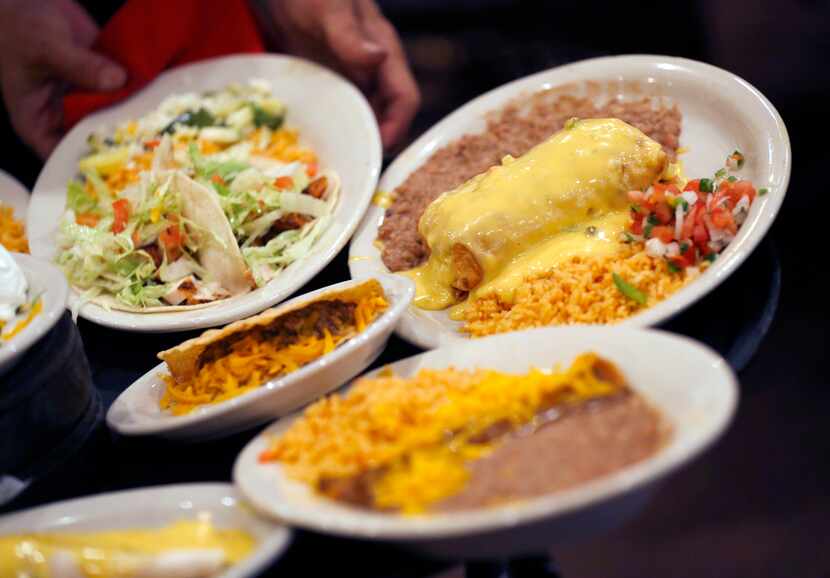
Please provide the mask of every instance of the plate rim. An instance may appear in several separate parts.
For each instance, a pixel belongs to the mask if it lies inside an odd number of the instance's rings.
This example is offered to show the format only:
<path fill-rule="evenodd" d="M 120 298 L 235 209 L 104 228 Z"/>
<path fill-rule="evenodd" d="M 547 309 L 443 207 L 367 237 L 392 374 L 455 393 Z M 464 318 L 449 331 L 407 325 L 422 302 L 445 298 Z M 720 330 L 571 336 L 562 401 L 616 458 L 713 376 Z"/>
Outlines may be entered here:
<path fill-rule="evenodd" d="M 14 209 L 14 217 L 25 224 L 27 220 L 28 206 L 31 199 L 31 192 L 12 174 L 0 168 L 0 202 L 6 204 Z M 5 191 L 10 191 L 11 200 L 5 199 L 3 193 Z"/>
<path fill-rule="evenodd" d="M 308 378 L 317 372 L 341 360 L 369 341 L 379 339 L 387 328 L 396 324 L 414 296 L 414 284 L 407 278 L 384 275 L 379 281 L 388 283 L 402 293 L 385 312 L 360 334 L 350 339 L 340 347 L 292 373 L 269 381 L 261 387 L 236 397 L 204 407 L 203 411 L 170 419 L 170 415 L 161 420 L 124 424 L 114 419 L 119 403 L 123 404 L 130 391 L 144 391 L 152 385 L 154 375 L 165 369 L 166 363 L 162 362 L 145 373 L 119 394 L 106 412 L 106 424 L 119 434 L 132 437 L 143 436 L 160 436 L 185 429 L 195 427 L 204 422 L 233 413 L 258 402 L 262 399 Z M 281 303 L 278 307 L 288 307 L 316 298 L 323 294 L 359 284 L 365 280 L 343 281 L 296 297 Z"/>
<path fill-rule="evenodd" d="M 214 66 L 237 62 L 241 68 L 250 62 L 263 62 L 281 66 L 301 66 L 338 84 L 353 103 L 353 111 L 362 118 L 361 123 L 372 140 L 361 145 L 367 152 L 366 185 L 362 195 L 348 200 L 356 211 L 355 216 L 346 222 L 332 244 L 325 247 L 316 243 L 311 251 L 319 251 L 320 265 L 314 267 L 302 266 L 305 256 L 290 273 L 292 278 L 281 291 L 258 299 L 256 303 L 248 304 L 235 313 L 221 313 L 229 304 L 220 302 L 201 309 L 173 312 L 145 313 L 114 310 L 108 311 L 95 303 L 85 303 L 79 310 L 79 316 L 101 326 L 137 333 L 165 333 L 207 328 L 228 323 L 236 319 L 243 318 L 286 300 L 328 265 L 348 243 L 365 215 L 377 185 L 382 165 L 382 147 L 379 127 L 368 101 L 353 83 L 335 71 L 307 59 L 284 54 L 236 54 L 207 59 L 169 69 L 126 99 L 89 115 L 76 124 L 62 139 L 42 168 L 33 188 L 26 222 L 27 230 L 31 229 L 30 222 L 35 219 L 33 211 L 40 197 L 46 195 L 44 179 L 54 155 L 63 147 L 70 148 L 69 139 L 101 126 L 101 116 L 111 115 L 147 96 L 156 84 L 178 76 L 208 70 Z M 80 300 L 78 292 L 69 286 L 68 305 L 73 308 Z M 40 253 L 40 244 L 33 244 L 32 249 Z M 158 316 L 170 316 L 165 320 Z"/>
<path fill-rule="evenodd" d="M 0 349 L 0 366 L 5 366 L 0 371 L 0 375 L 12 370 L 16 364 L 26 353 L 30 349 L 56 325 L 63 315 L 66 308 L 68 286 L 62 271 L 52 264 L 27 254 L 15 253 L 10 253 L 23 272 L 31 287 L 33 278 L 48 288 L 40 295 L 43 302 L 43 310 L 14 338 L 4 343 Z"/>
<path fill-rule="evenodd" d="M 256 458 L 266 439 L 275 429 L 287 427 L 300 413 L 295 413 L 265 429 L 247 443 L 235 460 L 233 468 L 233 483 L 240 493 L 263 514 L 300 528 L 351 538 L 412 542 L 427 542 L 468 537 L 519 528 L 543 521 L 548 521 L 602 504 L 658 482 L 693 460 L 707 450 L 725 433 L 735 416 L 739 400 L 739 383 L 735 373 L 721 355 L 708 346 L 685 336 L 654 328 L 614 328 L 582 326 L 559 326 L 538 328 L 486 337 L 461 343 L 444 344 L 440 349 L 471 348 L 484 341 L 519 340 L 527 336 L 558 334 L 565 340 L 571 334 L 598 335 L 613 339 L 622 339 L 633 334 L 641 335 L 643 339 L 667 340 L 697 352 L 712 363 L 712 368 L 722 377 L 725 397 L 720 415 L 710 421 L 708 430 L 688 442 L 685 451 L 671 453 L 669 445 L 649 459 L 609 475 L 566 490 L 551 493 L 500 508 L 482 509 L 441 515 L 441 519 L 416 518 L 414 523 L 405 522 L 392 528 L 361 527 L 358 519 L 341 517 L 335 524 L 325 524 L 318 515 L 306 516 L 297 509 L 275 509 L 273 503 L 251 494 L 245 482 L 247 464 Z M 427 355 L 438 350 L 430 350 L 400 360 L 396 363 Z M 614 488 L 605 488 L 611 478 L 618 483 Z M 601 488 L 596 495 L 588 493 L 597 487 Z M 653 469 L 655 460 L 659 460 L 657 469 Z M 403 516 L 394 516 L 399 522 Z"/>
<path fill-rule="evenodd" d="M 782 171 L 780 188 L 764 199 L 765 206 L 758 213 L 753 221 L 745 223 L 742 232 L 757 227 L 757 234 L 748 232 L 727 247 L 728 255 L 717 260 L 703 275 L 664 300 L 639 313 L 613 325 L 623 327 L 655 327 L 673 318 L 713 291 L 739 268 L 767 235 L 781 208 L 787 192 L 791 175 L 792 155 L 789 134 L 780 113 L 763 93 L 738 75 L 716 66 L 689 58 L 652 54 L 626 54 L 591 58 L 560 65 L 507 82 L 471 99 L 439 120 L 394 159 L 379 178 L 378 187 L 382 187 L 390 172 L 413 163 L 407 157 L 416 157 L 427 148 L 435 148 L 436 141 L 443 141 L 444 126 L 469 116 L 478 114 L 477 108 L 490 105 L 486 110 L 496 110 L 505 103 L 542 83 L 557 82 L 564 84 L 581 81 L 549 81 L 549 76 L 567 74 L 596 66 L 652 66 L 667 65 L 716 76 L 726 82 L 734 83 L 756 100 L 765 111 L 775 128 L 782 150 L 781 161 Z M 466 335 L 429 332 L 424 322 L 407 316 L 419 314 L 406 311 L 395 332 L 408 342 L 423 348 L 434 348 L 458 339 L 467 340 Z M 369 274 L 361 271 L 367 248 L 364 243 L 357 249 L 355 241 L 378 229 L 384 217 L 385 209 L 371 203 L 349 246 L 349 267 L 351 278 L 360 278 Z M 372 274 L 384 273 L 392 274 L 381 262 L 382 269 Z M 573 328 L 590 324 L 572 324 Z"/>

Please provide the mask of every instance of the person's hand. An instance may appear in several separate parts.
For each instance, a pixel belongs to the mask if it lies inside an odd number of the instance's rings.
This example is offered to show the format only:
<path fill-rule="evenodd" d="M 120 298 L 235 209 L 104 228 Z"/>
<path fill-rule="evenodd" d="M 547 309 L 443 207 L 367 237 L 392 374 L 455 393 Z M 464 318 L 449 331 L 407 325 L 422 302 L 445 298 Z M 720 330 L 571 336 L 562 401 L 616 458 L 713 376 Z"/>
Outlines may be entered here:
<path fill-rule="evenodd" d="M 340 71 L 356 83 L 368 96 L 378 118 L 384 146 L 388 148 L 400 142 L 407 130 L 420 104 L 420 96 L 395 29 L 384 17 L 373 0 L 268 0 L 269 12 L 283 48 L 288 52 L 324 63 Z"/>
<path fill-rule="evenodd" d="M 62 109 L 61 98 L 68 85 L 90 90 L 115 90 L 126 82 L 126 73 L 121 67 L 105 57 L 90 50 L 99 29 L 86 11 L 72 0 L 0 0 L 0 82 L 5 103 L 12 125 L 19 136 L 43 158 L 47 157 L 60 139 L 62 122 Z"/>

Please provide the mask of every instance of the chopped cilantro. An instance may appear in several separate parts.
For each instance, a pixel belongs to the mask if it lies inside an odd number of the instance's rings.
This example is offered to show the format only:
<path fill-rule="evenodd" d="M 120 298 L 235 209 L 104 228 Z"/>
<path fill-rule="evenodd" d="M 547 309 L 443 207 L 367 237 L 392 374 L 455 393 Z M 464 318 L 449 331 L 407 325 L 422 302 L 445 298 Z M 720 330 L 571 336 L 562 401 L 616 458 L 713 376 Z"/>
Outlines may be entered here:
<path fill-rule="evenodd" d="M 617 289 L 625 296 L 641 305 L 645 305 L 647 301 L 647 296 L 634 286 L 629 283 L 619 275 L 613 272 L 612 277 Z"/>

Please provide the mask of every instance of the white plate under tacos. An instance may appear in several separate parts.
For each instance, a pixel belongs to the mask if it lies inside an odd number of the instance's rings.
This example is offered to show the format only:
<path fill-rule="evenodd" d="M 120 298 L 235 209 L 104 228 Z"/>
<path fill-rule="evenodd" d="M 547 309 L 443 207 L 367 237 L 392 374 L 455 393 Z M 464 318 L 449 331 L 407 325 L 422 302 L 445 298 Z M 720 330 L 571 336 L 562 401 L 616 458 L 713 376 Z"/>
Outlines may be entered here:
<path fill-rule="evenodd" d="M 151 84 L 123 103 L 85 118 L 61 142 L 47 162 L 35 186 L 28 214 L 27 227 L 32 254 L 51 261 L 57 256 L 56 235 L 66 205 L 67 183 L 78 173 L 78 160 L 88 151 L 87 136 L 94 131 L 105 131 L 152 110 L 168 96 L 188 92 L 200 93 L 223 88 L 234 82 L 242 84 L 260 78 L 271 82 L 274 95 L 284 104 L 288 112 L 288 125 L 299 130 L 301 141 L 317 152 L 321 171 L 331 170 L 339 176 L 341 184 L 339 199 L 333 211 L 330 225 L 305 256 L 294 262 L 268 283 L 250 292 L 220 300 L 204 308 L 148 313 L 119 311 L 88 302 L 79 307 L 81 317 L 106 326 L 137 332 L 172 332 L 215 326 L 246 317 L 284 300 L 325 267 L 347 242 L 368 206 L 380 171 L 381 147 L 377 125 L 370 107 L 358 90 L 338 75 L 316 64 L 294 57 L 270 55 L 245 55 L 219 58 L 181 67 L 164 73 Z M 80 294 L 73 290 L 70 295 L 70 306 L 78 306 Z"/>
<path fill-rule="evenodd" d="M 736 408 L 738 391 L 735 377 L 727 363 L 713 351 L 689 339 L 660 331 L 622 328 L 573 327 L 536 329 L 451 344 L 384 367 L 405 378 L 424 368 L 492 369 L 523 374 L 532 367 L 548 368 L 557 363 L 567 364 L 577 355 L 591 351 L 615 363 L 630 385 L 666 419 L 673 431 L 667 443 L 652 456 L 618 471 L 562 491 L 492 507 L 454 512 L 407 516 L 354 507 L 318 496 L 307 485 L 287 477 L 278 462 L 262 463 L 258 458 L 270 445 L 272 437 L 282 435 L 301 414 L 280 420 L 249 443 L 237 459 L 233 475 L 235 484 L 256 509 L 281 521 L 310 530 L 349 537 L 395 542 L 451 557 L 491 557 L 543 551 L 555 543 L 584 537 L 618 524 L 638 510 L 656 483 L 701 453 L 724 432 Z"/>
<path fill-rule="evenodd" d="M 176 416 L 160 408 L 159 402 L 166 388 L 160 374 L 168 372 L 167 364 L 161 363 L 136 381 L 117 398 L 107 413 L 107 422 L 112 429 L 124 435 L 150 435 L 173 439 L 195 441 L 219 437 L 260 425 L 289 413 L 346 382 L 370 365 L 382 351 L 398 320 L 412 299 L 414 292 L 413 284 L 406 278 L 388 275 L 379 278 L 389 307 L 361 332 L 344 342 L 338 348 L 293 372 L 267 382 L 257 389 L 222 402 L 201 406 L 184 415 Z M 306 303 L 360 284 L 354 281 L 347 281 L 306 294 L 289 301 L 276 308 L 276 313 L 298 309 Z"/>
<path fill-rule="evenodd" d="M 701 62 L 666 56 L 634 55 L 592 59 L 554 68 L 505 84 L 469 102 L 435 125 L 398 156 L 382 175 L 378 189 L 390 193 L 437 150 L 464 135 L 481 132 L 485 127 L 487 113 L 498 110 L 516 98 L 549 89 L 559 89 L 553 93 L 590 97 L 602 102 L 618 97 L 633 101 L 644 96 L 667 99 L 668 103 L 677 104 L 683 117 L 680 145 L 688 150 L 680 156 L 689 179 L 709 175 L 723 165 L 725 155 L 738 148 L 746 155 L 746 164 L 739 176 L 770 192 L 756 200 L 737 236 L 703 275 L 665 300 L 623 321 L 621 325 L 640 327 L 658 325 L 685 309 L 713 290 L 736 270 L 761 241 L 772 224 L 785 196 L 790 175 L 791 157 L 789 139 L 784 123 L 772 104 L 755 88 L 734 74 Z M 446 311 L 428 311 L 412 305 L 406 312 L 397 330 L 402 337 L 422 347 L 432 348 L 462 337 L 461 324 L 451 319 Z M 376 242 L 378 230 L 384 219 L 385 208 L 372 204 L 351 243 L 349 264 L 352 277 L 357 278 L 388 272 Z"/>

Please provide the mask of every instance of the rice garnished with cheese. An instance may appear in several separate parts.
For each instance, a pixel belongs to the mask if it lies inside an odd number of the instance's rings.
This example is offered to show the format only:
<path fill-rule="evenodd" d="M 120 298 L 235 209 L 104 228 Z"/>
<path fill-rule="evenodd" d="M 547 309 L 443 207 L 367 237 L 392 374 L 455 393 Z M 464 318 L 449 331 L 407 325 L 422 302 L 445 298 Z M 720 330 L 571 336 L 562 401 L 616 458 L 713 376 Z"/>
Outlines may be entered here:
<path fill-rule="evenodd" d="M 624 295 L 613 282 L 614 272 L 647 296 L 647 307 L 667 298 L 696 276 L 695 270 L 680 272 L 669 272 L 664 259 L 651 257 L 645 253 L 641 244 L 633 244 L 625 247 L 617 255 L 598 257 L 576 256 L 549 271 L 531 276 L 517 289 L 512 303 L 506 303 L 495 295 L 483 296 L 464 309 L 462 330 L 472 336 L 477 337 L 541 326 L 577 324 L 611 324 L 627 318 L 641 311 L 645 307 Z"/>
<path fill-rule="evenodd" d="M 15 218 L 13 208 L 0 202 L 0 244 L 4 246 L 8 251 L 22 253 L 28 253 L 29 249 L 24 226 L 20 221 Z"/>

